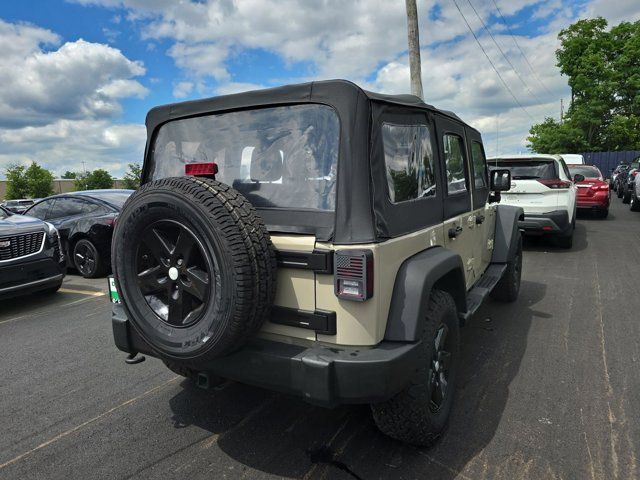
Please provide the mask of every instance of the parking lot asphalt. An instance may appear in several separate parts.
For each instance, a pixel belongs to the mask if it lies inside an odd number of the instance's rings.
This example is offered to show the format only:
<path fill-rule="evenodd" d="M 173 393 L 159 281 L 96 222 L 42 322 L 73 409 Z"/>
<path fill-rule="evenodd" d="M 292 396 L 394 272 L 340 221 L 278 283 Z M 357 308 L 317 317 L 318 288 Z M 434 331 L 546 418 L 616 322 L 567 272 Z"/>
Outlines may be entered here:
<path fill-rule="evenodd" d="M 640 293 L 640 218 L 614 197 L 609 219 L 579 218 L 573 250 L 565 251 L 544 240 L 526 240 L 520 299 L 515 304 L 486 303 L 462 331 L 462 368 L 449 428 L 435 448 L 420 449 L 396 443 L 376 431 L 366 406 L 343 407 L 331 410 L 310 406 L 299 399 L 230 382 L 207 392 L 178 377 L 153 358 L 134 366 L 124 364 L 124 355 L 113 346 L 105 279 L 88 281 L 69 274 L 60 293 L 49 296 L 31 296 L 0 302 L 0 479 L 176 478 L 433 479 L 503 478 L 622 479 L 640 478 Z"/>

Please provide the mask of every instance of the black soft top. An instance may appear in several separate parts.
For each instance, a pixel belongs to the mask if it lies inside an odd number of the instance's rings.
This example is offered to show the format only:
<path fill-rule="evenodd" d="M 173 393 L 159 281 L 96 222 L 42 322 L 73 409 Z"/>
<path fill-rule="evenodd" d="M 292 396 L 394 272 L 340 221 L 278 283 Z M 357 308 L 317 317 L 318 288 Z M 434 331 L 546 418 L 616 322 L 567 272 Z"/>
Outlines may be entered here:
<path fill-rule="evenodd" d="M 452 112 L 437 109 L 413 95 L 389 95 L 365 91 L 354 83 L 344 80 L 328 80 L 322 81 L 291 85 L 159 106 L 150 110 L 146 118 L 147 136 L 143 174 L 143 183 L 147 181 L 153 169 L 151 149 L 158 129 L 164 123 L 177 119 L 244 109 L 311 103 L 328 105 L 336 111 L 340 120 L 340 141 L 336 206 L 336 212 L 259 209 L 270 231 L 296 233 L 314 234 L 319 241 L 331 241 L 342 244 L 370 243 L 408 232 L 389 227 L 378 206 L 387 199 L 387 193 L 372 187 L 372 167 L 374 146 L 371 137 L 371 124 L 376 121 L 381 111 L 392 111 L 396 116 L 406 114 L 408 119 L 415 118 L 416 111 L 444 116 L 479 134 Z"/>

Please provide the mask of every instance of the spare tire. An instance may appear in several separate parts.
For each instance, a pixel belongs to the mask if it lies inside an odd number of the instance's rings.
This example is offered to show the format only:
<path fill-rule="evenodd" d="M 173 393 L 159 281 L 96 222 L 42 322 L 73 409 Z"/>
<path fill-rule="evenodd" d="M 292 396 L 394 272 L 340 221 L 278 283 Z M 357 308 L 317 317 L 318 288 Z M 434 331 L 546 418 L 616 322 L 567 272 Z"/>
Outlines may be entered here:
<path fill-rule="evenodd" d="M 112 251 L 113 267 L 122 301 L 133 327 L 162 357 L 177 360 L 205 360 L 224 355 L 238 348 L 259 329 L 268 316 L 275 296 L 276 280 L 276 261 L 274 249 L 264 223 L 248 200 L 241 194 L 229 186 L 213 180 L 191 177 L 177 177 L 158 180 L 145 184 L 128 199 L 116 223 Z"/>

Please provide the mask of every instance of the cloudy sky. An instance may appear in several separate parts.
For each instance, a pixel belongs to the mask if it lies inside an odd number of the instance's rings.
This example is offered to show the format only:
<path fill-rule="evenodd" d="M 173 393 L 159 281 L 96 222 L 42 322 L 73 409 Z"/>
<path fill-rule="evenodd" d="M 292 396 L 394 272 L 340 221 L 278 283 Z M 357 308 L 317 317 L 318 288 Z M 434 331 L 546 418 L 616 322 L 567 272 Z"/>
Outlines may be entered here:
<path fill-rule="evenodd" d="M 36 161 L 59 174 L 67 170 L 105 168 L 120 177 L 129 162 L 141 162 L 145 140 L 144 119 L 149 107 L 160 104 L 315 79 L 347 78 L 371 90 L 401 94 L 409 91 L 405 6 L 404 0 L 47 0 L 0 3 L 0 176 L 8 164 Z M 578 19 L 600 15 L 613 23 L 640 19 L 640 2 L 633 0 L 418 0 L 425 100 L 441 108 L 451 109 L 482 132 L 488 154 L 524 151 L 529 126 L 547 116 L 559 117 L 560 98 L 568 99 L 568 88 L 554 63 L 558 31 Z M 465 17 L 489 58 L 490 62 L 470 32 Z M 501 74 L 507 89 L 492 67 L 491 62 Z"/>

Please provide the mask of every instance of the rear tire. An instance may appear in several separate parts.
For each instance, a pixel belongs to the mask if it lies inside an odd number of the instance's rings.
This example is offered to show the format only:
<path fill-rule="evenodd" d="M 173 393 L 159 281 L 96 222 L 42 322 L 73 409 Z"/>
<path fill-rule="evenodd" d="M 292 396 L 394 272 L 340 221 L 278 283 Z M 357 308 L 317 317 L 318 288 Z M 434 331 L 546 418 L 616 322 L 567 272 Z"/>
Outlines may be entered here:
<path fill-rule="evenodd" d="M 422 341 L 418 348 L 419 352 L 414 374 L 410 384 L 402 391 L 387 401 L 371 405 L 373 419 L 381 432 L 397 440 L 419 446 L 428 446 L 434 444 L 442 434 L 446 428 L 453 401 L 459 349 L 459 325 L 456 306 L 451 295 L 439 290 L 433 290 L 430 296 L 427 308 L 427 313 L 422 334 Z"/>
<path fill-rule="evenodd" d="M 630 210 L 636 212 L 640 211 L 640 198 L 639 200 L 634 190 L 631 194 L 630 203 Z"/>
<path fill-rule="evenodd" d="M 507 302 L 514 302 L 518 297 L 521 281 L 522 255 L 522 235 L 519 235 L 518 241 L 518 245 L 513 259 L 507 263 L 507 267 L 501 279 L 496 285 L 491 293 L 491 297 L 498 301 Z"/>
<path fill-rule="evenodd" d="M 105 274 L 105 267 L 103 258 L 95 245 L 90 240 L 82 238 L 76 242 L 73 249 L 73 258 L 74 266 L 79 273 L 85 278 L 97 278 Z"/>
<path fill-rule="evenodd" d="M 623 193 L 622 199 L 622 203 L 625 204 L 629 204 L 631 200 L 631 192 L 627 191 Z"/>
<path fill-rule="evenodd" d="M 39 292 L 45 295 L 52 295 L 58 292 L 62 285 L 62 281 L 61 283 L 53 287 L 51 287 L 41 291 Z"/>
<path fill-rule="evenodd" d="M 616 189 L 616 194 L 618 198 L 622 198 L 623 194 L 623 190 L 621 186 L 618 186 Z"/>

